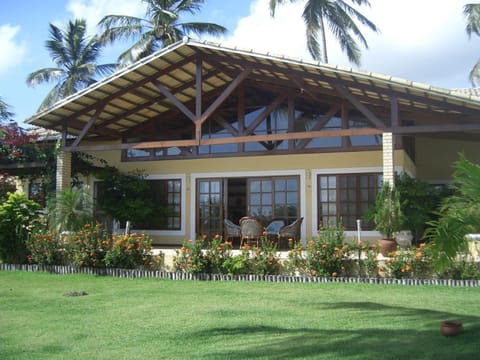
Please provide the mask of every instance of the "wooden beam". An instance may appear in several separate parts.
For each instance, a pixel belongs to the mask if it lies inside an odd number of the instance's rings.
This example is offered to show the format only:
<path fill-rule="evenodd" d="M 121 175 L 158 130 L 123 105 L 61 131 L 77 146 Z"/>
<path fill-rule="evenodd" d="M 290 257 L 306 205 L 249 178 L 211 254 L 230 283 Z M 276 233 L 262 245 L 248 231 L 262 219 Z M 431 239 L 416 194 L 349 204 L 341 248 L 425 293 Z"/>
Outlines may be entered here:
<path fill-rule="evenodd" d="M 202 109 L 202 72 L 203 71 L 202 58 L 199 56 L 197 56 L 196 65 L 196 97 L 195 110 L 195 114 L 197 119 L 201 117 Z"/>
<path fill-rule="evenodd" d="M 433 133 L 443 133 L 448 132 L 457 133 L 475 131 L 480 131 L 480 123 L 474 123 L 470 124 L 443 125 L 428 125 L 420 126 L 422 125 L 405 126 L 401 126 L 389 128 L 385 128 L 384 131 L 394 132 L 397 134 L 410 134 Z"/>
<path fill-rule="evenodd" d="M 252 71 L 252 68 L 247 68 L 242 71 L 227 87 L 222 93 L 206 110 L 199 119 L 196 120 L 196 122 L 202 123 L 211 116 L 211 115 L 227 98 L 242 82 Z"/>
<path fill-rule="evenodd" d="M 381 129 L 385 128 L 385 124 L 379 119 L 363 104 L 354 96 L 350 93 L 346 87 L 337 83 L 332 84 L 339 93 L 343 96 L 358 110 L 374 125 L 378 128 Z"/>
<path fill-rule="evenodd" d="M 345 129 L 322 131 L 300 132 L 263 135 L 247 136 L 242 136 L 231 138 L 226 138 L 206 139 L 202 140 L 200 145 L 213 145 L 239 143 L 270 141 L 292 140 L 299 139 L 322 138 L 343 136 L 366 135 L 378 135 L 383 133 L 383 131 L 375 128 L 363 128 L 359 129 Z"/>
<path fill-rule="evenodd" d="M 71 146 L 73 148 L 77 147 L 80 142 L 84 137 L 93 124 L 105 107 L 106 104 L 102 103 L 104 104 L 98 104 L 100 105 L 97 109 L 94 114 L 85 125 Z"/>
<path fill-rule="evenodd" d="M 166 97 L 182 112 L 193 122 L 195 122 L 196 118 L 194 114 L 182 103 L 164 86 L 159 82 L 157 81 L 153 83 L 155 84 L 155 85 L 162 94 Z"/>
<path fill-rule="evenodd" d="M 318 131 L 322 129 L 331 119 L 341 108 L 340 106 L 334 106 L 325 114 L 321 120 L 317 122 L 313 128 L 309 131 Z M 300 142 L 297 145 L 297 149 L 306 147 L 308 144 L 313 138 L 309 139 L 304 139 Z"/>
<path fill-rule="evenodd" d="M 194 140 L 191 139 L 187 140 L 179 140 L 159 141 L 155 141 L 135 143 L 120 143 L 112 144 L 90 145 L 81 145 L 73 149 L 71 146 L 67 146 L 62 150 L 71 152 L 72 151 L 104 151 L 117 150 L 140 149 L 160 148 L 179 147 L 187 147 L 196 146 L 197 142 Z"/>
<path fill-rule="evenodd" d="M 390 99 L 391 107 L 391 126 L 394 130 L 398 125 L 399 127 L 399 114 L 398 103 L 398 99 L 396 96 L 392 96 Z"/>
<path fill-rule="evenodd" d="M 245 131 L 244 133 L 247 135 L 252 134 L 254 131 L 260 124 L 265 118 L 265 117 L 278 107 L 287 97 L 287 95 L 285 94 L 280 94 L 280 95 L 276 97 L 274 101 L 269 105 L 259 114 Z"/>
<path fill-rule="evenodd" d="M 231 134 L 234 136 L 238 136 L 239 135 L 239 131 L 236 129 L 228 122 L 221 116 L 217 114 L 214 114 L 212 117 L 215 121 Z"/>

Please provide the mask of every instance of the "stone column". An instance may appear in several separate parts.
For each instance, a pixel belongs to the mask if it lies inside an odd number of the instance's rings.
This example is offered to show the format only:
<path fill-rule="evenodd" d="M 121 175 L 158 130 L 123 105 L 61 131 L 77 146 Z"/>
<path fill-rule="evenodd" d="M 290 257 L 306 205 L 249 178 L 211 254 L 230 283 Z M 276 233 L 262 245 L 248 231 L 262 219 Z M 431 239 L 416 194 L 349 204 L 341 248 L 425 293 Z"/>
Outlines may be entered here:
<path fill-rule="evenodd" d="M 394 183 L 394 155 L 393 134 L 390 132 L 385 132 L 382 134 L 383 138 L 383 182 L 389 182 L 393 189 Z"/>
<path fill-rule="evenodd" d="M 57 193 L 63 191 L 61 190 L 69 189 L 71 184 L 71 152 L 67 152 L 60 150 L 57 156 L 56 169 L 56 189 Z"/>

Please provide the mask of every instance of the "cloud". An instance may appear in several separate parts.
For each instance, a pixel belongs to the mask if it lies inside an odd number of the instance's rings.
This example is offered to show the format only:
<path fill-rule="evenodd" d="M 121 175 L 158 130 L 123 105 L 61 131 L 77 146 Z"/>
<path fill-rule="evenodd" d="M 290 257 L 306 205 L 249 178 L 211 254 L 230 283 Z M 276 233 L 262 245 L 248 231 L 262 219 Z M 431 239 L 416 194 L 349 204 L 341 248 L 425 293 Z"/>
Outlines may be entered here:
<path fill-rule="evenodd" d="M 145 6 L 142 1 L 122 0 L 70 0 L 67 5 L 67 10 L 72 13 L 73 17 L 86 19 L 87 23 L 87 27 L 92 33 L 98 31 L 97 26 L 98 22 L 106 15 L 126 15 L 142 17 L 145 15 Z"/>
<path fill-rule="evenodd" d="M 26 54 L 26 47 L 25 43 L 16 41 L 15 38 L 21 28 L 18 26 L 12 26 L 7 24 L 0 26 L 0 75 L 7 72 L 7 71 L 23 62 L 24 58 Z"/>
<path fill-rule="evenodd" d="M 305 28 L 301 15 L 303 7 L 303 3 L 287 3 L 283 6 L 278 7 L 274 18 L 270 17 L 269 4 L 269 0 L 254 0 L 250 6 L 250 14 L 246 17 L 240 19 L 235 30 L 232 31 L 232 35 L 224 40 L 228 45 L 263 52 L 285 55 L 312 60 L 308 53 L 305 40 Z"/>
<path fill-rule="evenodd" d="M 465 20 L 463 16 L 463 5 L 469 1 L 462 0 L 450 0 L 446 1 L 430 0 L 370 0 L 371 6 L 357 8 L 379 27 L 381 32 L 377 34 L 364 27 L 360 27 L 369 45 L 369 50 L 362 48 L 362 59 L 360 68 L 368 71 L 390 75 L 442 87 L 455 88 L 469 86 L 468 77 L 469 72 L 480 55 L 478 48 L 478 38 L 469 40 L 465 32 Z M 299 1 L 292 4 L 288 2 L 277 8 L 275 18 L 271 18 L 269 11 L 268 0 L 256 0 L 251 2 L 249 15 L 239 20 L 231 35 L 221 40 L 227 45 L 284 55 L 291 57 L 312 60 L 306 48 L 305 27 L 301 16 L 305 2 Z M 353 67 L 331 34 L 327 33 L 327 49 L 330 64 Z"/>

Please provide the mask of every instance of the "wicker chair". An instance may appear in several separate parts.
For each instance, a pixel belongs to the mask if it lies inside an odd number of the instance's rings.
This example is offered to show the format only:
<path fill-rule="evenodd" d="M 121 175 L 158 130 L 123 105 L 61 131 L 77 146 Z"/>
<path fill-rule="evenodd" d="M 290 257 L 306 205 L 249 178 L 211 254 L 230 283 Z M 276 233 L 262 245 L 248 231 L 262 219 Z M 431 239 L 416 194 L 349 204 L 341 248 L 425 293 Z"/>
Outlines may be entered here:
<path fill-rule="evenodd" d="M 278 234 L 280 229 L 285 226 L 285 221 L 282 219 L 275 219 L 270 222 L 265 229 L 268 235 L 269 240 L 274 241 L 278 243 Z"/>
<path fill-rule="evenodd" d="M 250 217 L 244 217 L 240 219 L 241 236 L 240 247 L 241 248 L 245 240 L 249 244 L 254 241 L 257 247 L 258 247 L 260 239 L 263 233 L 264 229 L 261 223 L 255 219 Z"/>
<path fill-rule="evenodd" d="M 224 220 L 224 237 L 227 241 L 231 238 L 240 238 L 241 236 L 241 230 L 240 226 L 234 223 L 230 220 L 226 218 Z"/>
<path fill-rule="evenodd" d="M 278 233 L 278 240 L 279 244 L 278 246 L 280 247 L 282 238 L 283 239 L 287 239 L 288 243 L 288 239 L 292 239 L 295 244 L 300 238 L 301 226 L 303 219 L 303 217 L 297 219 L 292 223 L 281 228 Z"/>

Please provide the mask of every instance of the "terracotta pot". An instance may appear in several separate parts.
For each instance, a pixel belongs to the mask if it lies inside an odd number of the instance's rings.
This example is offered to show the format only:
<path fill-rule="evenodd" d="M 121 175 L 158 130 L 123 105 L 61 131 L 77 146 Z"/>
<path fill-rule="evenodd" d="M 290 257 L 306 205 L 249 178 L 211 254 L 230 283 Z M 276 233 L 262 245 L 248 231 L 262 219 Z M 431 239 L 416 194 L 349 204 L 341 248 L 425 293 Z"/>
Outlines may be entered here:
<path fill-rule="evenodd" d="M 393 239 L 380 239 L 379 242 L 380 253 L 385 257 L 387 257 L 389 253 L 393 252 L 397 250 L 397 244 L 395 240 Z"/>
<path fill-rule="evenodd" d="M 459 334 L 463 333 L 463 326 L 462 322 L 458 321 L 449 320 L 447 321 L 443 321 L 441 324 L 441 328 L 440 328 L 442 336 L 447 336 L 447 337 L 459 335 Z"/>

